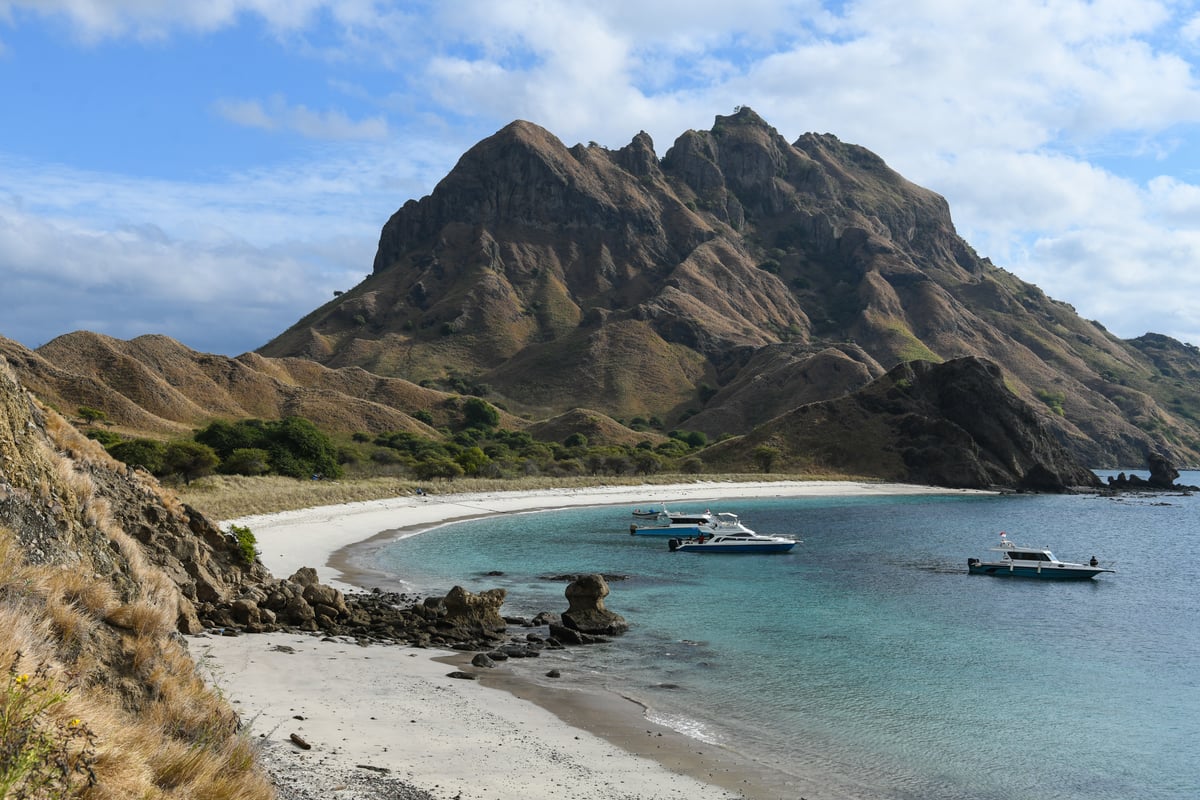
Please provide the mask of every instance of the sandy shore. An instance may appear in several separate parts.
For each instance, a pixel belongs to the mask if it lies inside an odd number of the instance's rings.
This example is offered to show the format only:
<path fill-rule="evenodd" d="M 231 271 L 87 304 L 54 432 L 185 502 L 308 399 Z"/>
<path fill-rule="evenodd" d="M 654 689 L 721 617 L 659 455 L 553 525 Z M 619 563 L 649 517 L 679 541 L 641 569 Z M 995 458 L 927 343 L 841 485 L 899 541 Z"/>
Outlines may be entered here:
<path fill-rule="evenodd" d="M 265 759 L 286 799 L 341 798 L 348 800 L 524 800 L 528 798 L 750 799 L 795 798 L 812 789 L 734 753 L 706 746 L 644 720 L 639 706 L 621 698 L 565 688 L 551 691 L 514 679 L 501 667 L 477 682 L 447 677 L 466 660 L 462 654 L 392 646 L 365 646 L 302 635 L 266 634 L 235 637 L 196 637 L 190 646 L 213 682 L 237 707 L 252 734 L 263 740 Z M 375 546 L 402 531 L 487 515 L 594 505 L 667 503 L 684 507 L 724 497 L 946 493 L 950 490 L 905 485 L 847 482 L 698 483 L 668 486 L 620 486 L 548 491 L 412 496 L 234 519 L 254 531 L 264 564 L 277 576 L 289 576 L 302 566 L 315 566 L 323 582 L 350 591 L 378 584 L 347 556 L 353 546 Z M 306 749 L 292 740 L 293 734 L 310 747 Z"/>

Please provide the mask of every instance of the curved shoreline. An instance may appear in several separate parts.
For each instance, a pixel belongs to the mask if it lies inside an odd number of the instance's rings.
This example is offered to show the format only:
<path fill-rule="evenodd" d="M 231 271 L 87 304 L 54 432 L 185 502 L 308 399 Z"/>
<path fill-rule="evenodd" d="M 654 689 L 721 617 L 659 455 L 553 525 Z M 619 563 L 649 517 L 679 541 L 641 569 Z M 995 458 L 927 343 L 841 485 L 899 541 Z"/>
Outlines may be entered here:
<path fill-rule="evenodd" d="M 253 718 L 253 727 L 274 743 L 270 762 L 302 783 L 338 771 L 354 773 L 356 768 L 404 770 L 411 784 L 429 791 L 455 787 L 447 796 L 502 798 L 550 797 L 741 798 L 764 800 L 820 792 L 820 786 L 769 767 L 731 749 L 708 746 L 677 731 L 651 722 L 636 699 L 564 685 L 546 686 L 505 669 L 484 670 L 480 681 L 444 680 L 447 664 L 466 663 L 462 654 L 400 647 L 368 648 L 369 657 L 354 653 L 351 645 L 284 635 L 212 640 L 202 650 L 217 670 L 237 670 L 236 684 L 222 689 Z M 454 495 L 417 495 L 246 517 L 227 522 L 249 526 L 257 538 L 264 564 L 277 576 L 286 577 L 305 565 L 317 568 L 323 582 L 351 592 L 377 587 L 395 589 L 395 577 L 364 567 L 365 554 L 396 538 L 467 519 L 520 512 L 641 503 L 693 504 L 735 497 L 919 494 L 964 494 L 973 492 L 909 485 L 839 481 L 745 483 L 713 481 L 674 485 L 619 486 Z M 506 776 L 495 776 L 487 766 L 494 743 L 476 733 L 497 714 L 522 738 L 507 742 Z M 340 739 L 338 747 L 323 749 L 319 766 L 311 764 L 312 755 L 287 748 L 288 727 L 299 724 L 314 743 Z M 415 721 L 418 713 L 427 718 L 416 739 L 399 730 L 374 731 L 378 716 Z M 337 687 L 307 685 L 301 677 L 331 672 Z M 450 759 L 433 758 L 441 740 L 454 742 Z M 298 701 L 310 707 L 303 723 L 291 722 Z M 278 654 L 274 640 L 286 640 L 291 653 Z M 382 736 L 390 741 L 384 747 L 366 740 Z M 391 690 L 382 695 L 378 682 L 385 681 Z M 414 766 L 434 760 L 427 772 Z"/>

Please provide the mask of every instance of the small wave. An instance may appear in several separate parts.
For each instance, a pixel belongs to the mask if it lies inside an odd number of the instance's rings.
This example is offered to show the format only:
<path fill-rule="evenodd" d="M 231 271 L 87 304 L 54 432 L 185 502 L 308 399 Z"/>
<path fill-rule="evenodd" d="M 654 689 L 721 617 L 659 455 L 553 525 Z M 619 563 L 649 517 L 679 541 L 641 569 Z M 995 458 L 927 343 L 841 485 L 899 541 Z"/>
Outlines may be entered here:
<path fill-rule="evenodd" d="M 657 712 L 648 709 L 646 715 L 647 720 L 653 723 L 670 729 L 687 737 L 713 745 L 724 745 L 724 741 L 715 729 L 703 722 L 694 718 L 681 715 Z"/>

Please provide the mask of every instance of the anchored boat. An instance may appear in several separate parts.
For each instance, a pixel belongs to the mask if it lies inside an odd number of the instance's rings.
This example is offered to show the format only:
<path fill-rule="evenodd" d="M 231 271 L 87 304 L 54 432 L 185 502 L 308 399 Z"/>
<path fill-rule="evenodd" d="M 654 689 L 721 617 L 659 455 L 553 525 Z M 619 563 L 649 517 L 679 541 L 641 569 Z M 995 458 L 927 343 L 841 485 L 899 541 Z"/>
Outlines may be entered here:
<path fill-rule="evenodd" d="M 635 535 L 672 536 L 693 536 L 698 535 L 702 527 L 707 527 L 713 519 L 713 515 L 707 510 L 701 513 L 671 512 L 664 506 L 658 509 L 635 509 L 633 513 L 635 520 L 630 526 L 630 534 Z"/>
<path fill-rule="evenodd" d="M 1019 546 L 1008 539 L 1002 531 L 1000 545 L 989 549 L 1001 553 L 998 560 L 985 561 L 975 558 L 968 558 L 968 574 L 1056 579 L 1090 579 L 1103 572 L 1115 573 L 1114 569 L 1101 567 L 1094 555 L 1088 564 L 1060 561 L 1049 549 Z"/>
<path fill-rule="evenodd" d="M 759 534 L 745 526 L 735 514 L 723 512 L 716 515 L 708 525 L 700 527 L 698 535 L 692 538 L 672 538 L 668 543 L 671 552 L 733 553 L 777 553 L 788 552 L 797 545 L 797 540 L 785 537 Z"/>
<path fill-rule="evenodd" d="M 683 539 L 670 538 L 668 545 L 671 552 L 734 553 L 782 553 L 790 551 L 798 542 L 793 539 L 777 536 L 761 535 L 750 531 Z"/>

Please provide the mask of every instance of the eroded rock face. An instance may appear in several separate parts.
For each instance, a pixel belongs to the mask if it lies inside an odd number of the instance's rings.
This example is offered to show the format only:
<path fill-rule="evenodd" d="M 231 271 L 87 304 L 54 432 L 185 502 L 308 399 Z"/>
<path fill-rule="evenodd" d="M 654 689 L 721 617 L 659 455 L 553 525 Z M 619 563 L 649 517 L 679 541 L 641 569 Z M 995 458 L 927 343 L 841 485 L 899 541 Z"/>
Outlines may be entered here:
<path fill-rule="evenodd" d="M 1155 334 L 1125 342 L 982 258 L 956 233 L 946 199 L 903 178 L 874 153 L 829 134 L 807 133 L 790 142 L 750 108 L 741 107 L 706 130 L 684 131 L 660 160 L 645 133 L 615 152 L 596 145 L 570 147 L 530 122 L 516 121 L 471 148 L 427 197 L 407 201 L 383 227 L 371 278 L 263 347 L 263 355 L 304 357 L 378 370 L 403 362 L 405 374 L 478 373 L 506 403 L 560 412 L 587 407 L 618 418 L 690 409 L 688 427 L 712 437 L 743 433 L 806 402 L 838 398 L 903 361 L 978 356 L 999 363 L 1026 395 L 1064 392 L 1069 408 L 1045 419 L 1066 446 L 1087 463 L 1130 463 L 1151 446 L 1183 463 L 1197 460 L 1197 427 L 1188 416 L 1172 413 L 1161 379 L 1198 374 L 1200 350 Z M 446 365 L 442 336 L 467 326 L 474 341 Z M 1139 420 L 1155 418 L 1175 435 L 1149 434 Z M 768 351 L 786 345 L 792 365 Z M 529 297 L 538 297 L 539 314 L 528 314 Z"/>
<path fill-rule="evenodd" d="M 629 626 L 622 616 L 605 608 L 604 599 L 610 592 L 608 585 L 604 578 L 598 574 L 584 575 L 566 586 L 565 594 L 570 607 L 562 615 L 562 622 L 565 627 L 590 635 L 615 635 L 625 632 Z"/>
<path fill-rule="evenodd" d="M 1174 488 L 1175 482 L 1181 475 L 1167 457 L 1158 453 L 1151 453 L 1146 456 L 1150 473 L 1148 482 L 1157 488 L 1163 488 L 1167 489 Z"/>
<path fill-rule="evenodd" d="M 463 628 L 495 632 L 504 631 L 508 625 L 500 613 L 500 608 L 506 596 L 506 590 L 497 588 L 474 594 L 459 586 L 454 586 L 443 600 L 446 623 Z"/>
<path fill-rule="evenodd" d="M 818 457 L 822 466 L 853 474 L 869 474 L 895 481 L 957 488 L 1062 491 L 1075 487 L 1097 488 L 1099 480 L 1066 449 L 1042 415 L 1007 388 L 1003 371 L 996 363 L 973 356 L 940 363 L 919 360 L 897 366 L 862 389 L 838 399 L 807 404 L 764 425 L 736 450 L 721 443 L 710 450 L 716 462 L 727 446 L 734 458 L 754 449 L 760 442 L 779 451 L 784 461 Z"/>

